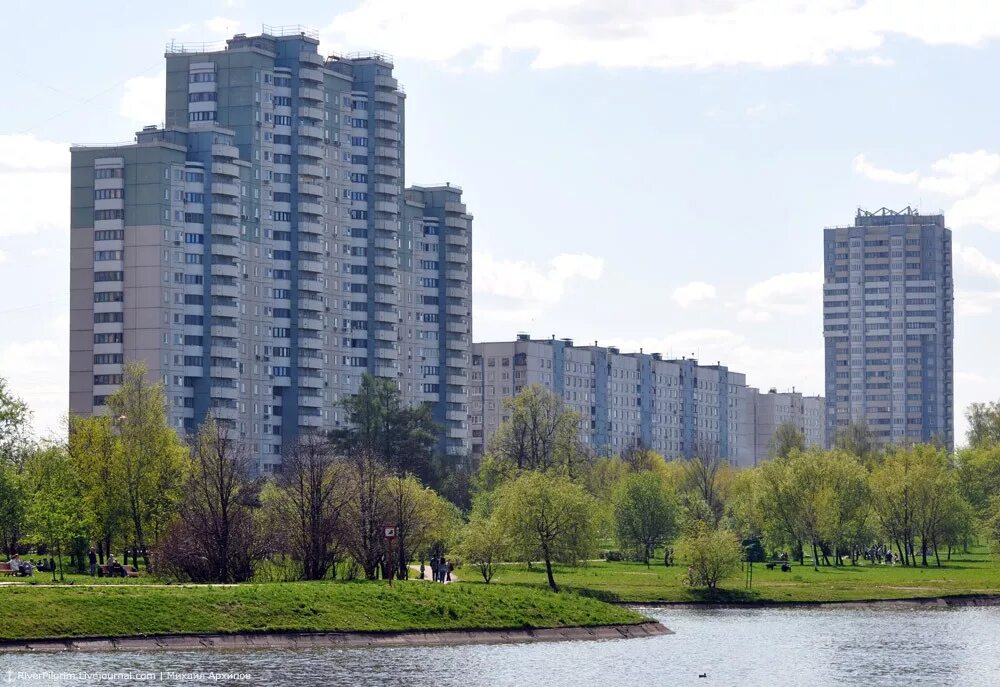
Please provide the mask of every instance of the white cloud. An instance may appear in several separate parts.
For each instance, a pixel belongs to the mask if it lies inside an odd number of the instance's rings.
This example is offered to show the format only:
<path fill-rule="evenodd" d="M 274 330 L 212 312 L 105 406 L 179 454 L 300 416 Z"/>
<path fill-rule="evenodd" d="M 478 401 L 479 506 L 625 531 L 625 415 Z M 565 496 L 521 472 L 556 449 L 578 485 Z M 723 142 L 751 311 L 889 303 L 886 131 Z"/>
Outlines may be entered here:
<path fill-rule="evenodd" d="M 895 60 L 889 57 L 877 54 L 872 54 L 861 57 L 851 59 L 851 63 L 858 65 L 865 65 L 879 67 L 890 67 L 896 64 Z"/>
<path fill-rule="evenodd" d="M 995 308 L 1000 302 L 1000 291 L 987 291 L 965 290 L 960 289 L 955 292 L 955 311 L 957 316 L 972 317 L 992 314 Z"/>
<path fill-rule="evenodd" d="M 976 46 L 1000 33 L 1000 6 L 989 0 L 940 0 L 915 3 L 904 0 L 714 0 L 705 3 L 688 0 L 633 0 L 627 3 L 609 3 L 603 0 L 508 0 L 502 3 L 469 2 L 462 0 L 428 0 L 419 4 L 406 0 L 364 0 L 357 8 L 337 15 L 323 32 L 324 42 L 340 47 L 380 46 L 398 56 L 447 63 L 460 61 L 481 68 L 496 68 L 503 52 L 525 52 L 533 55 L 534 68 L 594 65 L 613 68 L 706 68 L 733 65 L 748 65 L 771 68 L 802 64 L 827 64 L 841 56 L 883 65 L 887 59 L 879 52 L 889 36 L 901 36 L 932 45 Z"/>
<path fill-rule="evenodd" d="M 702 281 L 694 281 L 673 289 L 671 299 L 683 308 L 713 300 L 717 297 L 717 291 L 715 286 Z"/>
<path fill-rule="evenodd" d="M 164 119 L 165 107 L 166 72 L 163 70 L 156 75 L 152 76 L 140 76 L 134 77 L 125 82 L 123 93 L 119 108 L 120 115 L 143 125 L 162 123 Z"/>
<path fill-rule="evenodd" d="M 170 28 L 167 33 L 170 35 L 174 35 L 178 34 L 185 33 L 191 30 L 192 24 L 188 23 L 184 23 L 176 27 Z"/>
<path fill-rule="evenodd" d="M 801 314 L 813 309 L 818 309 L 822 301 L 822 274 L 818 272 L 794 272 L 779 274 L 754 284 L 747 289 L 745 299 L 756 321 L 764 321 L 763 313 Z M 749 311 L 745 316 L 750 317 Z"/>
<path fill-rule="evenodd" d="M 0 206 L 5 210 L 0 216 L 0 237 L 31 234 L 42 230 L 68 226 L 70 176 L 69 144 L 41 139 L 31 135 L 0 135 Z"/>
<path fill-rule="evenodd" d="M 604 259 L 585 254 L 560 254 L 550 260 L 547 265 L 541 266 L 534 262 L 497 259 L 489 253 L 475 252 L 474 256 L 473 285 L 476 318 L 480 321 L 524 322 L 525 326 L 561 300 L 572 285 L 584 281 L 595 281 L 603 275 Z"/>
<path fill-rule="evenodd" d="M 737 320 L 741 322 L 768 322 L 771 318 L 771 313 L 765 310 L 756 310 L 752 308 L 741 308 L 737 314 Z"/>
<path fill-rule="evenodd" d="M 240 24 L 239 20 L 229 18 L 220 16 L 216 16 L 205 20 L 203 24 L 207 30 L 215 34 L 219 34 L 228 38 L 240 32 Z"/>
<path fill-rule="evenodd" d="M 912 184 L 917 183 L 919 176 L 916 171 L 912 172 L 903 173 L 883 168 L 879 168 L 869 163 L 863 154 L 859 154 L 854 159 L 854 168 L 856 172 L 869 179 L 882 182 L 898 184 Z"/>
<path fill-rule="evenodd" d="M 7 379 L 13 392 L 22 398 L 33 411 L 33 424 L 36 434 L 44 438 L 54 434 L 63 436 L 62 419 L 66 415 L 68 402 L 69 328 L 68 317 L 63 316 L 41 328 L 44 338 L 11 343 L 0 349 L 0 375 Z"/>
<path fill-rule="evenodd" d="M 955 242 L 953 246 L 953 258 L 955 266 L 971 274 L 988 277 L 1000 281 L 1000 262 L 991 259 L 982 253 L 979 249 Z"/>

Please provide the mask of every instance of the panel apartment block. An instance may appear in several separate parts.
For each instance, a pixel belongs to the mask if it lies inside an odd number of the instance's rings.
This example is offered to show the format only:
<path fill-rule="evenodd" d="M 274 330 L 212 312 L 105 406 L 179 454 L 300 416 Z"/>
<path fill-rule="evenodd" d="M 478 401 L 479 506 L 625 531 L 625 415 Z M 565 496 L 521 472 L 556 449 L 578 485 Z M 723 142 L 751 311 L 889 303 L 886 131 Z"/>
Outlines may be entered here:
<path fill-rule="evenodd" d="M 806 447 L 826 448 L 825 423 L 826 419 L 825 400 L 822 396 L 805 396 L 798 392 L 777 392 L 774 388 L 763 394 L 754 387 L 747 387 L 747 409 L 752 414 L 753 442 L 753 466 L 770 457 L 771 441 L 776 431 L 782 424 L 791 423 L 804 433 Z"/>
<path fill-rule="evenodd" d="M 646 446 L 668 457 L 721 457 L 738 464 L 753 460 L 745 437 L 751 436 L 745 409 L 745 376 L 720 365 L 700 365 L 693 359 L 665 360 L 657 353 L 621 353 L 616 347 L 575 346 L 570 339 L 534 339 L 522 334 L 515 341 L 476 343 L 473 348 L 470 419 L 473 455 L 482 454 L 501 422 L 509 418 L 502 403 L 530 384 L 539 384 L 561 396 L 566 408 L 580 415 L 580 440 L 597 454 L 616 453 L 635 445 Z"/>
<path fill-rule="evenodd" d="M 951 451 L 954 444 L 953 415 L 953 344 L 954 332 L 951 231 L 946 228 L 943 215 L 921 215 L 910 208 L 897 212 L 883 208 L 877 212 L 858 211 L 854 226 L 831 228 L 824 230 L 824 321 L 828 441 L 850 421 L 865 421 L 881 444 L 938 440 Z"/>
<path fill-rule="evenodd" d="M 146 127 L 131 146 L 82 146 L 72 150 L 72 210 L 70 410 L 84 415 L 103 411 L 105 396 L 118 386 L 124 361 L 142 359 L 166 385 L 172 425 L 192 432 L 209 412 L 251 442 L 261 472 L 275 471 L 282 453 L 301 431 L 333 428 L 345 422 L 339 401 L 357 390 L 363 372 L 397 381 L 407 402 L 431 402 L 445 427 L 440 449 L 452 454 L 468 454 L 467 389 L 471 327 L 470 262 L 471 221 L 456 185 L 404 189 L 404 94 L 393 76 L 393 62 L 383 54 L 321 57 L 315 34 L 266 28 L 260 36 L 237 35 L 217 51 L 168 46 L 165 128 Z"/>

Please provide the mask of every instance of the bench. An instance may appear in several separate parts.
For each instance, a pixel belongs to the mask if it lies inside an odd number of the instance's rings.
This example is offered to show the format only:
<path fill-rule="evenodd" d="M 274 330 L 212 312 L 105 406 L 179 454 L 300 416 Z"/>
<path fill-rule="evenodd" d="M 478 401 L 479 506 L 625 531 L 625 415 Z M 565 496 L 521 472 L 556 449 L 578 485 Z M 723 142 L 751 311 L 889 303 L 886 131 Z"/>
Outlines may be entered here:
<path fill-rule="evenodd" d="M 113 575 L 108 564 L 105 564 L 97 566 L 97 572 L 99 577 L 109 577 L 113 576 L 126 577 L 139 577 L 139 571 L 131 565 L 122 565 L 120 570 Z"/>
<path fill-rule="evenodd" d="M 13 571 L 9 562 L 0 562 L 0 575 L 5 575 L 10 576 L 15 575 L 14 571 Z"/>

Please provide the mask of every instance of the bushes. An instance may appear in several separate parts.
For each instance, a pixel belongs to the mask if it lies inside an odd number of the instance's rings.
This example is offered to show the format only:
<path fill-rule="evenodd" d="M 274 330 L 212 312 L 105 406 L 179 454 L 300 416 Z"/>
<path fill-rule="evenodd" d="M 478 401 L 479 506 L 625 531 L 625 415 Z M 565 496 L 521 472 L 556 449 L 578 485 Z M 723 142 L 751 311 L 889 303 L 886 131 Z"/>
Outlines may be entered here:
<path fill-rule="evenodd" d="M 740 565 L 743 552 L 739 541 L 733 533 L 725 529 L 713 530 L 704 527 L 697 527 L 693 533 L 683 539 L 681 543 L 689 563 L 686 582 L 689 586 L 706 588 L 710 591 L 714 591 L 719 581 L 733 574 Z"/>

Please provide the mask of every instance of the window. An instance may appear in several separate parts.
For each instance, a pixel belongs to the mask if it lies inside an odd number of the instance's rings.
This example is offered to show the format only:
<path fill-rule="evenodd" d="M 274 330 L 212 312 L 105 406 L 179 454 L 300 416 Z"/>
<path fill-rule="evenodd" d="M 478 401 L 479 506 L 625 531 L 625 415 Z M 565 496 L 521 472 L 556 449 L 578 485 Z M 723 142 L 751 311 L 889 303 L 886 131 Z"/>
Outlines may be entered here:
<path fill-rule="evenodd" d="M 123 292 L 117 291 L 98 291 L 94 293 L 94 303 L 103 302 L 123 302 Z"/>
<path fill-rule="evenodd" d="M 190 244 L 204 244 L 204 235 L 197 233 L 184 233 L 184 239 L 185 243 Z"/>
<path fill-rule="evenodd" d="M 283 125 L 290 126 L 292 122 L 290 121 L 292 120 L 291 116 L 285 115 L 273 115 L 273 121 L 275 125 Z"/>
<path fill-rule="evenodd" d="M 99 221 L 102 220 L 113 220 L 117 219 L 119 220 L 124 218 L 124 211 L 121 209 L 108 209 L 104 210 L 95 210 L 95 220 Z"/>
<path fill-rule="evenodd" d="M 439 261 L 424 260 L 420 260 L 420 265 L 421 269 L 435 270 L 439 269 Z"/>
<path fill-rule="evenodd" d="M 96 344 L 123 343 L 123 333 L 96 333 L 94 336 L 94 343 Z"/>
<path fill-rule="evenodd" d="M 189 171 L 185 173 L 185 181 L 189 182 L 193 182 L 200 183 L 204 181 L 204 174 L 201 172 L 195 172 Z"/>
<path fill-rule="evenodd" d="M 213 90 L 208 92 L 201 92 L 189 93 L 189 102 L 206 102 L 211 101 L 213 102 L 217 100 L 217 94 Z"/>
<path fill-rule="evenodd" d="M 272 96 L 272 104 L 275 106 L 282 106 L 291 107 L 291 98 L 288 96 Z"/>
<path fill-rule="evenodd" d="M 424 277 L 420 279 L 420 286 L 427 288 L 437 288 L 439 285 L 439 280 L 436 278 L 430 278 Z"/>
<path fill-rule="evenodd" d="M 123 271 L 99 271 L 94 273 L 94 282 L 117 281 L 123 281 Z"/>
<path fill-rule="evenodd" d="M 104 354 L 94 354 L 94 365 L 105 364 L 123 364 L 123 354 L 119 353 L 108 353 Z"/>
<path fill-rule="evenodd" d="M 98 179 L 119 178 L 123 178 L 124 168 L 103 168 L 95 170 L 95 178 Z"/>
<path fill-rule="evenodd" d="M 190 82 L 193 83 L 216 82 L 216 76 L 215 72 L 194 72 L 190 74 Z"/>
<path fill-rule="evenodd" d="M 94 236 L 95 241 L 119 240 L 123 240 L 123 230 L 96 230 Z"/>
<path fill-rule="evenodd" d="M 192 253 L 186 253 L 184 256 L 184 260 L 185 264 L 203 264 L 203 258 L 202 254 Z"/>
<path fill-rule="evenodd" d="M 123 375 L 119 374 L 107 374 L 105 375 L 94 375 L 94 385 L 112 385 L 121 384 Z"/>
<path fill-rule="evenodd" d="M 123 313 L 119 312 L 103 312 L 101 313 L 94 313 L 94 323 L 119 323 L 123 322 Z"/>
<path fill-rule="evenodd" d="M 204 194 L 199 192 L 186 192 L 182 195 L 185 202 L 194 203 L 204 203 Z"/>
<path fill-rule="evenodd" d="M 95 200 L 106 199 L 119 199 L 123 198 L 123 189 L 97 189 L 94 194 Z"/>
<path fill-rule="evenodd" d="M 94 256 L 94 261 L 118 260 L 122 259 L 123 250 L 104 250 L 102 251 L 95 251 Z"/>
<path fill-rule="evenodd" d="M 367 147 L 368 143 L 368 137 L 351 137 L 351 144 L 355 146 L 362 147 Z"/>
<path fill-rule="evenodd" d="M 199 111 L 195 112 L 189 112 L 189 122 L 210 121 L 216 121 L 217 117 L 217 113 L 214 111 Z"/>

